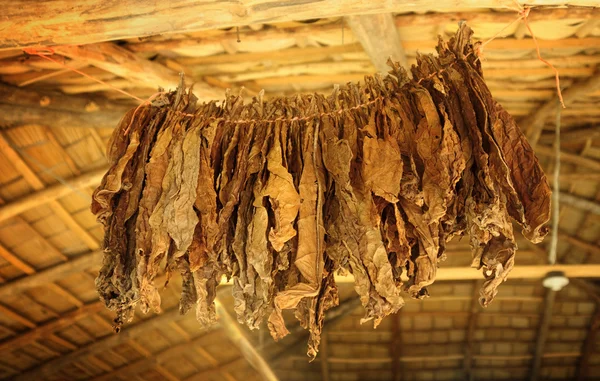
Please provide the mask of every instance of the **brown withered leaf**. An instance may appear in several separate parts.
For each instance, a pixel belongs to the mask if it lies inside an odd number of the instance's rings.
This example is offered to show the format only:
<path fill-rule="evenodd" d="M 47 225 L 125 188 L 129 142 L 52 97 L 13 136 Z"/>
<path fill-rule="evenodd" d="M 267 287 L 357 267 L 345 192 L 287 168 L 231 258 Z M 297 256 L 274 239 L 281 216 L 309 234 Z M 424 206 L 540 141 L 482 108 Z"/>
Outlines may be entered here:
<path fill-rule="evenodd" d="M 513 118 L 493 99 L 484 79 L 481 66 L 471 41 L 472 31 L 463 23 L 450 42 L 439 41 L 436 55 L 418 55 L 410 79 L 401 65 L 390 61 L 391 75 L 366 77 L 361 85 L 336 86 L 329 96 L 317 94 L 263 99 L 263 92 L 247 104 L 242 97 L 227 93 L 224 101 L 197 105 L 191 91 L 181 87 L 148 106 L 143 105 L 127 114 L 113 134 L 108 150 L 109 170 L 93 195 L 92 210 L 104 227 L 104 260 L 95 285 L 104 303 L 117 313 L 116 326 L 131 320 L 135 305 L 140 302 L 143 311 L 160 311 L 160 295 L 154 281 L 164 268 L 168 280 L 177 271 L 182 277 L 180 310 L 183 314 L 196 304 L 196 319 L 204 326 L 214 323 L 216 290 L 223 277 L 231 279 L 237 321 L 257 329 L 266 318 L 271 335 L 277 340 L 288 333 L 282 310 L 292 309 L 301 326 L 309 331 L 308 354 L 312 359 L 317 354 L 325 311 L 339 303 L 335 274 L 353 274 L 356 292 L 366 312 L 361 322 L 373 320 L 375 326 L 403 306 L 402 290 L 415 299 L 426 297 L 447 254 L 446 245 L 453 237 L 468 235 L 472 253 L 472 266 L 482 271 L 484 280 L 479 303 L 489 305 L 515 265 L 517 248 L 511 218 L 522 224 L 525 237 L 536 243 L 543 239 L 550 213 L 550 188 L 534 153 Z"/>

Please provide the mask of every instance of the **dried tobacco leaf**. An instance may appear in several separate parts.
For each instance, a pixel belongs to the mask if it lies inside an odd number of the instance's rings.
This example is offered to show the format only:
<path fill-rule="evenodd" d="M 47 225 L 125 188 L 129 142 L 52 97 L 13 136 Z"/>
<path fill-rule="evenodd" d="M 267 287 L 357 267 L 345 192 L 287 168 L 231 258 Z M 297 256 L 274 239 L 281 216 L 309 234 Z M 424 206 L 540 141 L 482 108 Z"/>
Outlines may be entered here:
<path fill-rule="evenodd" d="M 468 234 L 472 250 L 472 266 L 482 270 L 484 278 L 480 301 L 484 306 L 490 303 L 514 266 L 517 247 L 510 218 L 522 225 L 525 237 L 539 243 L 545 235 L 550 208 L 550 190 L 547 180 L 525 137 L 509 114 L 492 98 L 470 40 L 472 32 L 464 23 L 453 39 L 438 44 L 438 56 L 418 56 L 412 80 L 398 64 L 390 61 L 392 75 L 366 77 L 363 85 L 336 87 L 330 96 L 306 95 L 263 101 L 262 94 L 246 105 L 241 97 L 227 94 L 224 102 L 196 106 L 194 96 L 181 85 L 177 92 L 167 94 L 162 102 L 140 107 L 127 114 L 113 135 L 109 149 L 110 168 L 93 197 L 92 210 L 105 229 L 103 266 L 95 283 L 104 303 L 117 312 L 117 325 L 132 319 L 134 306 L 140 301 L 143 311 L 160 310 L 160 296 L 154 283 L 164 261 L 167 280 L 174 270 L 183 276 L 180 310 L 183 314 L 196 304 L 196 317 L 202 325 L 214 324 L 216 288 L 224 275 L 232 281 L 235 311 L 240 322 L 257 329 L 265 318 L 275 340 L 288 334 L 282 312 L 292 308 L 301 325 L 309 331 L 308 356 L 317 356 L 325 311 L 339 303 L 334 273 L 351 273 L 366 314 L 362 321 L 373 320 L 376 327 L 383 318 L 403 307 L 402 290 L 417 299 L 428 296 L 427 286 L 433 283 L 451 238 Z"/>

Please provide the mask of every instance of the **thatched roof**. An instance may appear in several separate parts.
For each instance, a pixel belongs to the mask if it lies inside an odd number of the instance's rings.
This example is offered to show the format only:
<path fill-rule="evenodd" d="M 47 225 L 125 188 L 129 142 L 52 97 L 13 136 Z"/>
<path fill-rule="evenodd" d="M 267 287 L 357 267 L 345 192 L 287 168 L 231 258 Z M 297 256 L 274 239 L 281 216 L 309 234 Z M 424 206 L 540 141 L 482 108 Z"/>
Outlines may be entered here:
<path fill-rule="evenodd" d="M 102 229 L 89 211 L 90 197 L 107 165 L 104 151 L 110 134 L 123 114 L 138 102 L 58 64 L 22 51 L 21 47 L 51 45 L 56 53 L 49 57 L 146 100 L 159 86 L 174 88 L 180 71 L 195 83 L 196 94 L 202 99 L 219 99 L 228 87 L 252 97 L 264 89 L 266 97 L 308 92 L 330 93 L 333 85 L 359 81 L 366 75 L 382 70 L 381 55 L 368 54 L 371 50 L 403 55 L 410 65 L 418 53 L 432 53 L 439 35 L 451 36 L 462 19 L 468 22 L 478 39 L 487 40 L 516 18 L 515 10 L 489 8 L 497 2 L 466 2 L 463 8 L 422 1 L 394 6 L 355 1 L 340 2 L 341 6 L 295 1 L 285 6 L 262 1 L 215 10 L 196 1 L 183 1 L 180 9 L 152 9 L 149 1 L 126 17 L 116 11 L 129 8 L 93 5 L 64 9 L 34 9 L 25 1 L 13 1 L 0 37 L 0 279 L 0 378 L 64 380 L 102 379 L 185 380 L 259 380 L 267 364 L 281 380 L 381 380 L 530 379 L 532 372 L 539 379 L 566 380 L 594 380 L 600 376 L 600 309 L 600 187 L 600 11 L 589 7 L 533 8 L 528 19 L 545 58 L 558 68 L 568 108 L 562 111 L 561 202 L 558 262 L 572 282 L 556 294 L 542 287 L 549 240 L 535 247 L 520 237 L 515 272 L 486 310 L 477 305 L 478 273 L 470 268 L 469 242 L 453 242 L 428 300 L 409 300 L 400 313 L 384 320 L 379 328 L 358 324 L 362 313 L 350 283 L 340 288 L 341 306 L 329 316 L 319 357 L 309 364 L 305 355 L 306 333 L 297 331 L 279 343 L 273 343 L 266 330 L 250 332 L 226 319 L 222 325 L 201 331 L 193 315 L 180 316 L 177 311 L 178 281 L 172 282 L 164 294 L 162 316 L 140 314 L 117 336 L 111 330 L 112 314 L 101 305 L 93 286 L 99 265 Z M 552 170 L 556 96 L 554 73 L 536 58 L 535 46 L 524 23 L 514 23 L 484 49 L 483 73 L 492 93 L 536 143 L 535 150 L 548 174 Z M 401 47 L 392 44 L 396 36 L 387 28 L 359 30 L 372 21 L 395 24 Z M 234 309 L 230 293 L 224 285 L 220 300 L 226 311 Z M 343 16 L 387 12 L 369 19 Z M 246 339 L 233 340 L 239 327 Z M 263 366 L 246 361 L 263 358 Z"/>

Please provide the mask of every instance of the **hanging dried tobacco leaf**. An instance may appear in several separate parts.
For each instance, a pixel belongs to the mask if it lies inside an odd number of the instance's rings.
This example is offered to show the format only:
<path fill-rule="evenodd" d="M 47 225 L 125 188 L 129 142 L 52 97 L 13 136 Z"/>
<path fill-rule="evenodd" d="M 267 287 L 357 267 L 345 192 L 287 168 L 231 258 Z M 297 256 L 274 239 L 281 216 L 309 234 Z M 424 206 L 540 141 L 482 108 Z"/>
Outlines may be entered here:
<path fill-rule="evenodd" d="M 489 304 L 514 265 L 516 246 L 511 218 L 523 226 L 524 235 L 535 244 L 543 239 L 550 210 L 550 190 L 544 174 L 523 134 L 508 113 L 492 99 L 470 41 L 472 31 L 464 24 L 448 45 L 440 40 L 437 56 L 419 56 L 411 80 L 397 63 L 390 62 L 392 76 L 365 78 L 364 85 L 336 88 L 331 96 L 313 95 L 263 101 L 262 94 L 250 104 L 243 104 L 242 97 L 228 96 L 220 107 L 214 102 L 196 107 L 196 98 L 182 85 L 161 105 L 143 106 L 127 114 L 115 131 L 108 152 L 110 168 L 93 197 L 92 210 L 105 228 L 105 261 L 96 282 L 101 299 L 118 314 L 117 325 L 130 320 L 136 303 L 140 302 L 143 311 L 160 311 L 160 297 L 154 282 L 164 263 L 167 279 L 175 269 L 183 276 L 180 312 L 185 313 L 196 303 L 196 316 L 202 325 L 214 322 L 216 289 L 223 275 L 232 279 L 237 320 L 255 329 L 266 319 L 275 340 L 287 335 L 282 312 L 292 308 L 301 325 L 310 331 L 308 354 L 316 357 L 325 311 L 339 304 L 334 272 L 351 273 L 366 314 L 362 321 L 373 320 L 375 325 L 403 306 L 402 291 L 417 299 L 428 295 L 426 287 L 434 282 L 448 242 L 454 237 L 468 234 L 473 254 L 472 266 L 482 270 L 485 281 L 480 293 L 483 306 Z"/>

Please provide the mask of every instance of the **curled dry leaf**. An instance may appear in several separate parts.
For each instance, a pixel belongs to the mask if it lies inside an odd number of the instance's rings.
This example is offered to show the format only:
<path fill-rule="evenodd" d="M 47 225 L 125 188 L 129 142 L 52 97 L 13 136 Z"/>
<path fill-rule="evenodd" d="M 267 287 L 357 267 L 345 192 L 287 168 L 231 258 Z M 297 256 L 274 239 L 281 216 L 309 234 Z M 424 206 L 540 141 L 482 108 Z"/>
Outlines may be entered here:
<path fill-rule="evenodd" d="M 373 320 L 374 325 L 403 306 L 402 291 L 417 299 L 428 295 L 427 286 L 434 282 L 448 242 L 454 237 L 468 234 L 472 250 L 472 266 L 481 269 L 485 281 L 480 292 L 483 306 L 490 303 L 515 264 L 516 246 L 511 219 L 522 225 L 525 237 L 536 243 L 543 239 L 550 210 L 550 188 L 534 153 L 511 116 L 490 96 L 470 42 L 471 30 L 463 24 L 453 39 L 438 46 L 438 56 L 419 56 L 411 80 L 397 63 L 390 62 L 392 76 L 365 77 L 364 84 L 336 88 L 329 97 L 316 94 L 263 101 L 262 95 L 245 105 L 242 98 L 228 95 L 220 106 L 213 102 L 197 106 L 194 96 L 182 86 L 159 102 L 127 113 L 113 135 L 108 152 L 110 168 L 93 196 L 92 210 L 105 228 L 104 262 L 96 283 L 102 301 L 117 314 L 117 325 L 132 319 L 134 306 L 139 302 L 143 311 L 160 311 L 160 297 L 155 281 L 163 268 L 168 278 L 176 270 L 182 277 L 181 313 L 196 305 L 196 316 L 202 325 L 214 323 L 216 289 L 223 275 L 232 280 L 235 311 L 240 322 L 257 329 L 265 319 L 275 340 L 288 334 L 282 311 L 292 308 L 301 325 L 310 331 L 308 354 L 313 358 L 317 354 L 325 311 L 339 303 L 334 273 L 352 273 L 355 287 L 366 312 L 362 321 Z"/>

